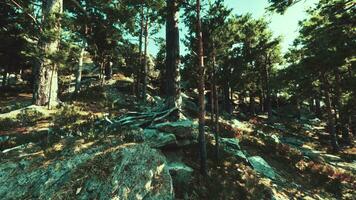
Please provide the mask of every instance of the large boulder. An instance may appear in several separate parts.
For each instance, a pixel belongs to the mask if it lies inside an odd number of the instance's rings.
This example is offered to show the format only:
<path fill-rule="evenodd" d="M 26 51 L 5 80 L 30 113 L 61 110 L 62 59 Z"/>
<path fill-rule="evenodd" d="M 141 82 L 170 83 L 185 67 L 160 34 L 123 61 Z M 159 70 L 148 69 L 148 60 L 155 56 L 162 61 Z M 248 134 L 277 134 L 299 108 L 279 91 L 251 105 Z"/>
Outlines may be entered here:
<path fill-rule="evenodd" d="M 159 152 L 145 144 L 134 144 L 136 143 L 122 144 L 116 143 L 114 138 L 97 141 L 86 141 L 82 140 L 68 141 L 62 141 L 47 148 L 40 147 L 34 144 L 25 149 L 11 151 L 2 155 L 0 159 L 0 195 L 1 199 L 131 199 L 174 199 L 172 180 L 169 171 L 165 157 Z"/>
<path fill-rule="evenodd" d="M 262 157 L 258 156 L 251 156 L 253 157 L 249 157 L 248 160 L 254 169 L 254 170 L 267 177 L 273 180 L 275 180 L 279 177 L 278 175 L 274 170 Z"/>
<path fill-rule="evenodd" d="M 178 139 L 195 139 L 197 138 L 197 134 L 194 132 L 195 126 L 195 125 L 192 121 L 188 120 L 180 120 L 182 121 L 170 122 L 160 123 L 155 125 L 154 128 L 155 128 L 162 132 L 170 133 L 174 134 L 177 138 Z"/>
<path fill-rule="evenodd" d="M 192 181 L 193 173 L 194 170 L 192 168 L 181 162 L 172 162 L 168 164 L 168 168 L 173 180 L 173 183 L 176 193 L 183 194 L 188 192 L 190 183 Z"/>
<path fill-rule="evenodd" d="M 228 154 L 232 155 L 247 162 L 247 159 L 246 154 L 241 148 L 239 144 L 239 139 L 235 138 L 220 138 L 220 145 L 223 151 Z"/>
<path fill-rule="evenodd" d="M 176 137 L 174 134 L 161 132 L 156 129 L 144 129 L 144 139 L 146 143 L 150 146 L 155 148 L 159 148 L 169 146 L 176 145 L 177 143 Z"/>

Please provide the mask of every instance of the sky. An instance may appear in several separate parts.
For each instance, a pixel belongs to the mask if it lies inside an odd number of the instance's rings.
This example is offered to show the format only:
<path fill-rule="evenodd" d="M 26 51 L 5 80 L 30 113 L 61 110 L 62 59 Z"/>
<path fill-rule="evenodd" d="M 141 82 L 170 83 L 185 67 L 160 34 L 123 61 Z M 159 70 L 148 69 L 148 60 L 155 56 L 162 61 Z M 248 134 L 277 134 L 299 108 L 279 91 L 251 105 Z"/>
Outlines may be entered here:
<path fill-rule="evenodd" d="M 268 7 L 268 0 L 225 0 L 226 6 L 233 9 L 231 13 L 240 15 L 244 14 L 251 13 L 254 18 L 259 18 L 263 17 L 270 22 L 269 26 L 273 33 L 275 37 L 282 36 L 282 52 L 287 52 L 288 49 L 298 35 L 298 22 L 306 18 L 307 16 L 305 10 L 316 4 L 317 0 L 303 0 L 300 2 L 287 9 L 287 11 L 282 15 L 275 13 L 268 12 L 265 8 Z M 156 55 L 158 51 L 158 47 L 153 40 L 149 42 L 149 51 L 151 55 Z M 183 39 L 186 32 L 187 31 L 181 19 L 180 21 L 180 38 Z M 165 37 L 165 31 L 163 27 L 162 30 L 154 37 Z M 181 49 L 181 54 L 186 53 L 185 48 L 182 43 L 180 43 Z"/>

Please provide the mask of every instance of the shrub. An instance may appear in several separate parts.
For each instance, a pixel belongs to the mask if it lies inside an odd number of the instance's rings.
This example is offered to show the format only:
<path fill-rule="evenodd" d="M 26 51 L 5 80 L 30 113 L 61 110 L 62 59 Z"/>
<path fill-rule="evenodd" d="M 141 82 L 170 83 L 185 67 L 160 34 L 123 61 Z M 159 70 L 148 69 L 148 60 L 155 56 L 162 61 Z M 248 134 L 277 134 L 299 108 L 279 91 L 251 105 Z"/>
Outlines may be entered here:
<path fill-rule="evenodd" d="M 37 121 L 43 117 L 43 114 L 40 112 L 36 110 L 30 109 L 25 109 L 21 111 L 16 117 L 20 124 L 24 126 L 31 126 L 35 124 L 36 122 Z"/>
<path fill-rule="evenodd" d="M 58 128 L 59 129 L 66 126 L 73 124 L 81 117 L 80 113 L 81 109 L 78 107 L 73 106 L 69 106 L 65 105 L 60 111 L 55 114 L 53 118 L 54 128 Z"/>

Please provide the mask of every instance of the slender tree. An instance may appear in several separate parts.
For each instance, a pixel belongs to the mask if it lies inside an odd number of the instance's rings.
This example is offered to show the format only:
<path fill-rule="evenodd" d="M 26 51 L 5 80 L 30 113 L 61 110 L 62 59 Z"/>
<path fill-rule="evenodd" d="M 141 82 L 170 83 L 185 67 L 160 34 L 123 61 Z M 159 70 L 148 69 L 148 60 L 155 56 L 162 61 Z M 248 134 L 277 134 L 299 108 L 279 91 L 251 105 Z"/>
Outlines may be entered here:
<path fill-rule="evenodd" d="M 200 11 L 201 3 L 200 5 L 200 0 L 196 0 L 196 13 L 197 17 L 196 20 L 197 20 L 196 24 L 198 48 L 197 50 L 198 54 L 198 64 L 197 68 L 198 76 L 198 82 L 199 104 L 199 141 L 200 163 L 200 170 L 203 175 L 207 175 L 207 154 L 206 150 L 205 131 L 205 93 L 204 95 L 205 87 L 204 79 L 205 77 L 204 61 L 203 52 L 203 44 L 201 26 Z"/>

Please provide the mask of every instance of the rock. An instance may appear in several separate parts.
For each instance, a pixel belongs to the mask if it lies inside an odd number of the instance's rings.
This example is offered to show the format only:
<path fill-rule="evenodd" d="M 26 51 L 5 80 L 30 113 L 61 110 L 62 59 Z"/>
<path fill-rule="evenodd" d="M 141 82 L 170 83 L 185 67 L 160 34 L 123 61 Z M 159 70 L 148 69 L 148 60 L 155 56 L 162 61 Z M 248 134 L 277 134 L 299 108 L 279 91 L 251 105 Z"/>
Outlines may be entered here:
<path fill-rule="evenodd" d="M 192 130 L 194 130 L 194 126 L 192 121 L 188 120 L 181 120 L 183 121 L 169 122 L 168 122 L 157 124 L 153 127 L 155 128 L 162 132 L 165 132 L 174 134 L 177 138 L 178 139 L 195 139 L 197 138 L 197 134 Z"/>
<path fill-rule="evenodd" d="M 187 192 L 190 181 L 191 183 L 192 177 L 193 169 L 185 164 L 181 162 L 173 162 L 168 164 L 168 168 L 173 180 L 173 184 L 176 191 L 176 193 L 182 194 L 183 193 Z"/>
<path fill-rule="evenodd" d="M 220 144 L 222 147 L 223 151 L 227 153 L 238 157 L 244 160 L 245 161 L 247 161 L 246 153 L 245 152 L 241 150 L 241 148 L 239 144 L 239 140 L 236 138 L 220 138 Z"/>
<path fill-rule="evenodd" d="M 280 140 L 284 143 L 294 146 L 297 146 L 298 147 L 303 145 L 303 141 L 300 140 L 294 137 L 282 137 Z"/>
<path fill-rule="evenodd" d="M 248 157 L 248 160 L 254 169 L 255 170 L 261 174 L 271 179 L 275 180 L 278 176 L 278 175 L 274 170 L 262 157 L 258 156 L 251 156 L 253 157 Z"/>
<path fill-rule="evenodd" d="M 36 112 L 43 116 L 44 118 L 50 116 L 50 114 L 54 112 L 53 110 L 48 110 L 47 107 L 43 106 L 31 105 L 20 109 L 14 110 L 7 113 L 0 114 L 0 119 L 6 119 L 6 118 L 10 119 L 14 119 L 20 114 L 26 111 L 31 112 Z"/>
<path fill-rule="evenodd" d="M 125 144 L 117 144 L 116 140 L 112 138 L 108 139 L 86 142 L 83 140 L 68 141 L 57 143 L 45 151 L 38 147 L 34 146 L 18 153 L 18 155 L 14 154 L 16 150 L 11 151 L 11 156 L 6 156 L 1 158 L 0 169 L 0 195 L 1 199 L 69 199 L 67 198 L 79 199 L 165 199 L 169 200 L 174 198 L 172 179 L 165 158 L 161 153 L 145 144 L 137 144 L 133 143 Z"/>
<path fill-rule="evenodd" d="M 198 142 L 197 140 L 185 139 L 180 139 L 182 140 L 177 140 L 176 147 L 180 148 L 181 147 L 185 147 L 193 144 L 197 144 Z"/>
<path fill-rule="evenodd" d="M 177 144 L 176 136 L 174 134 L 168 133 L 159 132 L 158 130 L 154 129 L 144 129 L 144 139 L 149 145 L 150 146 L 155 148 L 159 148 L 171 145 Z"/>

